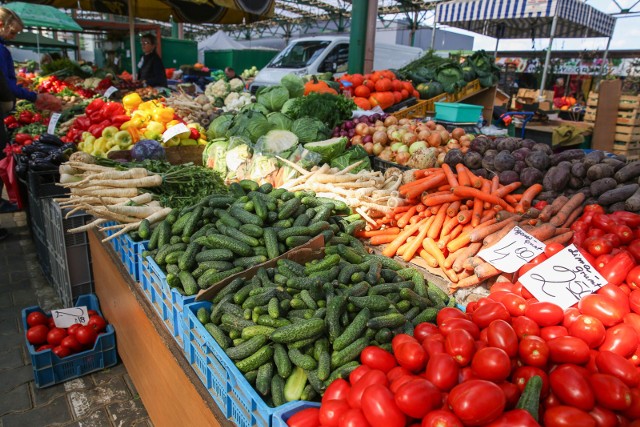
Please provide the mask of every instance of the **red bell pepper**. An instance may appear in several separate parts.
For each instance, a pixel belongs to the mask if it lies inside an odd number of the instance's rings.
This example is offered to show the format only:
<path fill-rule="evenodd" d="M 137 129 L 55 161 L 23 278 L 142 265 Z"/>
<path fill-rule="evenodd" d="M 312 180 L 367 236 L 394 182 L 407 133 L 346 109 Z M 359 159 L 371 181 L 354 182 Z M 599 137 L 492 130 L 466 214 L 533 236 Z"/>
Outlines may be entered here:
<path fill-rule="evenodd" d="M 7 124 L 7 128 L 12 130 L 15 129 L 16 129 L 21 125 L 17 122 L 13 122 L 15 123 L 12 123 L 8 125 Z"/>
<path fill-rule="evenodd" d="M 40 123 L 42 120 L 42 115 L 39 113 L 34 113 L 32 117 L 32 123 Z"/>
<path fill-rule="evenodd" d="M 601 229 L 609 233 L 614 233 L 614 227 L 619 224 L 615 219 L 607 215 L 598 213 L 593 216 L 592 223 L 593 226 Z"/>
<path fill-rule="evenodd" d="M 640 263 L 640 240 L 637 239 L 633 241 L 627 246 L 627 249 L 630 253 L 635 259 L 637 263 Z"/>
<path fill-rule="evenodd" d="M 22 154 L 22 146 L 14 145 L 10 147 L 12 148 L 11 149 L 14 154 Z"/>
<path fill-rule="evenodd" d="M 91 134 L 95 137 L 98 138 L 102 135 L 102 131 L 107 127 L 111 125 L 111 121 L 109 120 L 104 120 L 104 121 L 98 124 L 92 126 L 90 129 Z"/>
<path fill-rule="evenodd" d="M 85 131 L 88 130 L 92 123 L 91 122 L 88 116 L 83 115 L 77 117 L 73 124 L 73 127 L 80 129 Z"/>
<path fill-rule="evenodd" d="M 8 126 L 9 125 L 17 122 L 17 119 L 12 115 L 10 116 L 6 116 L 8 117 L 4 118 L 4 124 Z"/>
<path fill-rule="evenodd" d="M 33 115 L 30 111 L 24 110 L 26 111 L 22 111 L 19 115 L 18 120 L 21 124 L 28 124 L 32 123 L 32 119 Z"/>
<path fill-rule="evenodd" d="M 200 133 L 197 129 L 193 128 L 190 128 L 190 137 L 191 139 L 198 140 L 200 137 Z"/>
<path fill-rule="evenodd" d="M 19 133 L 14 136 L 14 139 L 17 144 L 23 145 L 25 141 L 32 139 L 32 137 L 30 134 L 24 133 Z"/>
<path fill-rule="evenodd" d="M 619 221 L 622 222 L 631 228 L 640 227 L 640 215 L 631 212 L 623 211 L 616 211 L 609 215 L 609 216 L 614 218 Z"/>
<path fill-rule="evenodd" d="M 97 111 L 90 114 L 89 117 L 91 124 L 98 124 L 105 120 L 107 116 L 103 115 L 102 109 L 101 111 Z"/>
<path fill-rule="evenodd" d="M 626 280 L 627 285 L 632 289 L 640 289 L 640 266 L 635 266 L 635 267 L 631 269 L 627 275 Z"/>
<path fill-rule="evenodd" d="M 124 114 L 125 112 L 123 105 L 117 102 L 106 102 L 102 109 L 103 115 L 105 117 L 111 117 Z"/>
<path fill-rule="evenodd" d="M 131 119 L 129 115 L 123 114 L 119 114 L 121 115 L 116 115 L 112 117 L 111 118 L 112 124 L 117 127 L 120 128 L 123 124 Z"/>
<path fill-rule="evenodd" d="M 607 282 L 617 286 L 624 282 L 631 269 L 636 265 L 633 257 L 626 251 L 620 251 L 603 268 L 599 270 L 600 274 L 604 277 Z"/>
<path fill-rule="evenodd" d="M 91 103 L 87 105 L 86 110 L 85 110 L 87 115 L 91 115 L 93 113 L 101 110 L 105 103 L 101 98 L 95 98 Z"/>

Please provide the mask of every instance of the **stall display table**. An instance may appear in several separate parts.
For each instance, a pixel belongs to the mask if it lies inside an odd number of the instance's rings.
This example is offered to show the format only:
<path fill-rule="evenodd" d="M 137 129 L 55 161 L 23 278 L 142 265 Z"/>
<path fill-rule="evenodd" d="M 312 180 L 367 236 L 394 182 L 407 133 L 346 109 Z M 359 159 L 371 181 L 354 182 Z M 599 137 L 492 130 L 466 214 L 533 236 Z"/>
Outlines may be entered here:
<path fill-rule="evenodd" d="M 118 352 L 155 426 L 214 426 L 227 427 L 233 425 L 215 404 L 183 355 L 181 350 L 162 324 L 145 298 L 139 285 L 132 280 L 110 245 L 100 242 L 104 237 L 99 231 L 88 232 L 91 252 L 93 273 L 95 280 L 95 292 L 99 298 L 103 313 L 108 322 L 115 328 Z"/>

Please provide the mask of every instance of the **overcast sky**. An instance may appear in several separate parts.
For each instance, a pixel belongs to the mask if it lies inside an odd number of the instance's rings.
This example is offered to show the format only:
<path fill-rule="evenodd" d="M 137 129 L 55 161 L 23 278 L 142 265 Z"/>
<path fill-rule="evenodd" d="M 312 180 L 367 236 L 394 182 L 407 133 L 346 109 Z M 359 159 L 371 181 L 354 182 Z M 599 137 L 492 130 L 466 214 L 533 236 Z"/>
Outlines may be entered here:
<path fill-rule="evenodd" d="M 640 16 L 636 17 L 618 18 L 611 43 L 611 49 L 640 49 Z M 605 50 L 607 38 L 590 38 L 588 39 L 556 39 L 553 46 L 553 50 Z M 496 39 L 457 29 L 449 28 L 449 30 L 474 36 L 474 49 L 484 49 L 494 51 Z M 532 50 L 532 44 L 531 39 L 514 39 L 510 40 L 500 40 L 499 50 Z M 588 0 L 586 3 L 606 13 L 615 13 L 620 11 L 612 0 Z M 535 50 L 540 50 L 548 47 L 549 39 L 535 39 Z M 638 0 L 617 0 L 622 7 L 631 7 Z M 640 4 L 631 10 L 640 11 Z"/>

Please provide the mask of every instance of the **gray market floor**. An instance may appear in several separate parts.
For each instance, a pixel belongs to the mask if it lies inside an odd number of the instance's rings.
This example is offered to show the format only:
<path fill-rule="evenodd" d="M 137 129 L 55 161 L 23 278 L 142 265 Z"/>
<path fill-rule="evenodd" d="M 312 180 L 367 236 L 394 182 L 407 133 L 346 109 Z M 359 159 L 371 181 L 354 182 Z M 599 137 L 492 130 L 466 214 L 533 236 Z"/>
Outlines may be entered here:
<path fill-rule="evenodd" d="M 38 304 L 46 310 L 60 307 L 60 302 L 54 290 L 44 277 L 36 259 L 35 250 L 23 211 L 11 214 L 0 214 L 0 226 L 8 229 L 11 235 L 0 243 L 0 427 L 48 426 L 99 427 L 152 426 L 150 419 L 122 362 L 111 368 L 64 383 L 41 389 L 35 387 L 30 359 L 26 348 L 21 320 L 21 309 Z"/>

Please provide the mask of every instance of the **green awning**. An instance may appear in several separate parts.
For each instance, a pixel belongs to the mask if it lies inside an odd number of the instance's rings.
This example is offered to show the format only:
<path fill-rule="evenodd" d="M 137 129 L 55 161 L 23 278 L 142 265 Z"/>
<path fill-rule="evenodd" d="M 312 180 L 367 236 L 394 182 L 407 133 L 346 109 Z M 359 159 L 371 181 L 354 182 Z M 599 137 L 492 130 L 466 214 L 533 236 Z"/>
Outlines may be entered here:
<path fill-rule="evenodd" d="M 71 17 L 55 7 L 21 2 L 12 2 L 3 6 L 15 12 L 21 19 L 26 27 L 44 28 L 62 31 L 82 31 L 82 27 L 71 18 Z"/>
<path fill-rule="evenodd" d="M 51 48 L 60 50 L 61 49 L 74 49 L 76 45 L 46 37 L 29 32 L 22 32 L 15 36 L 13 40 L 10 41 L 6 40 L 5 44 L 17 47 L 18 48 L 35 48 L 39 45 L 41 49 L 47 49 Z"/>

